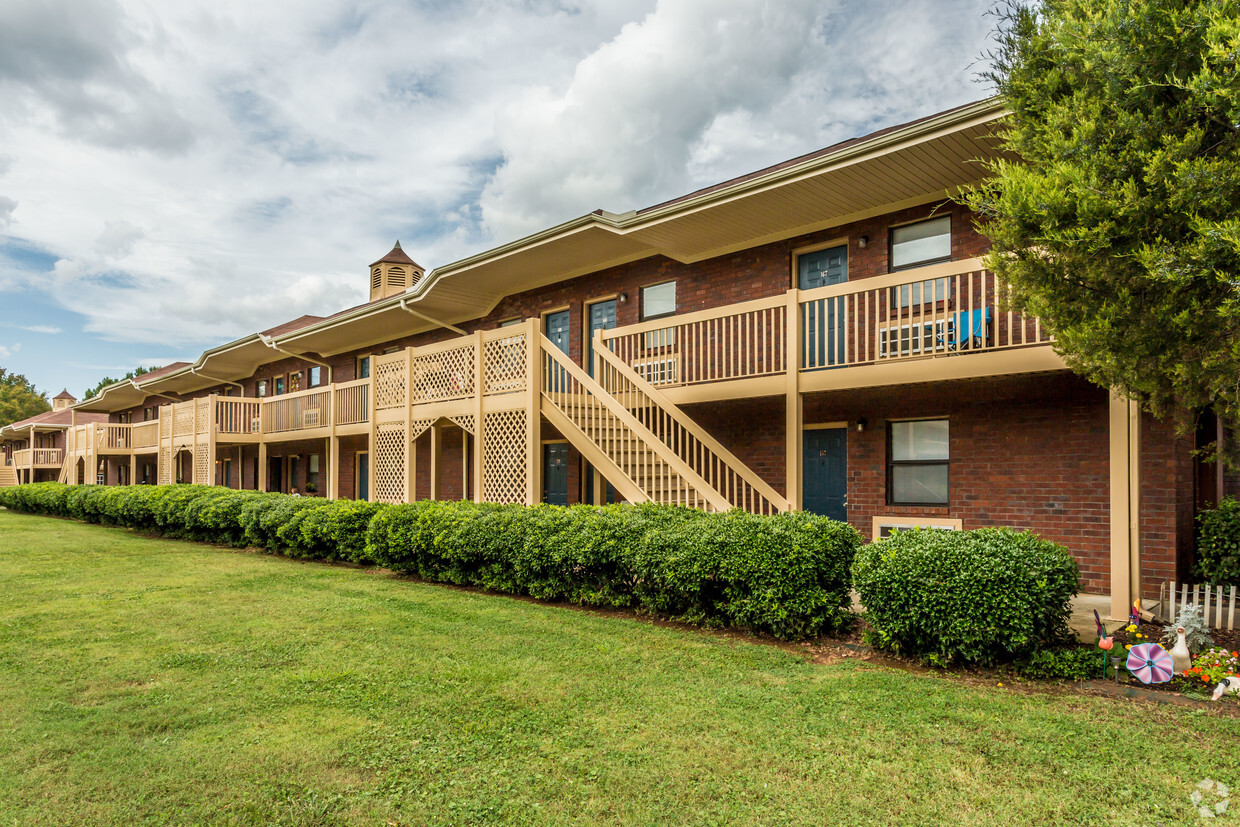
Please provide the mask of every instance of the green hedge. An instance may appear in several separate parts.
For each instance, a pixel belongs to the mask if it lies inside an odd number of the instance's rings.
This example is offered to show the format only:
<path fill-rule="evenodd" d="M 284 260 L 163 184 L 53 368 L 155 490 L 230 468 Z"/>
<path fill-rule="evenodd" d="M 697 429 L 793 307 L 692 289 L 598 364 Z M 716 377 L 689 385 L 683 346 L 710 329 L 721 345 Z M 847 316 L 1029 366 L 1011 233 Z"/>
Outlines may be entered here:
<path fill-rule="evenodd" d="M 1220 502 L 1216 508 L 1204 510 L 1198 514 L 1197 574 L 1201 582 L 1220 585 L 1227 584 L 1240 585 L 1240 502 L 1230 497 Z"/>
<path fill-rule="evenodd" d="M 1077 563 L 1067 549 L 1029 533 L 1003 529 L 952 531 L 926 529 L 902 532 L 861 549 L 853 565 L 853 582 L 864 606 L 872 645 L 925 659 L 933 663 L 992 663 L 1031 656 L 1035 651 L 1070 639 L 1067 624 L 1072 597 L 1080 590 Z"/>
<path fill-rule="evenodd" d="M 592 507 L 525 506 L 446 502 L 391 506 L 344 500 L 337 501 L 189 485 L 109 487 L 44 483 L 0 489 L 0 507 L 127 527 L 173 537 L 238 546 L 252 546 L 297 557 L 377 563 L 430 580 L 592 606 L 631 607 L 706 625 L 746 627 L 787 639 L 809 637 L 841 627 L 849 618 L 850 566 L 862 538 L 851 526 L 801 512 L 760 518 L 740 511 L 717 514 L 657 505 Z"/>
<path fill-rule="evenodd" d="M 850 563 L 862 539 L 851 526 L 801 512 L 760 518 L 740 511 L 717 514 L 656 505 L 591 507 L 517 506 L 465 503 L 424 502 L 389 508 L 374 517 L 369 532 L 369 556 L 383 566 L 429 579 L 587 605 L 632 607 L 711 626 L 743 626 L 787 639 L 809 637 L 839 628 L 848 619 Z"/>

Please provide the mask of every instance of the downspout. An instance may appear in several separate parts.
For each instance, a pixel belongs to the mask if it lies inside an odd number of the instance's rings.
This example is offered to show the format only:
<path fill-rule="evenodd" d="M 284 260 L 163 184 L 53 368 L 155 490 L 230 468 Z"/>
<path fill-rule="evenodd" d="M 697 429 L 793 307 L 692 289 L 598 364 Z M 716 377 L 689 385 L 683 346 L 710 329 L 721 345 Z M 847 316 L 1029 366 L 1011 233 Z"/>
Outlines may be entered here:
<path fill-rule="evenodd" d="M 468 332 L 456 326 L 446 323 L 414 310 L 408 307 L 406 303 L 407 299 L 402 297 L 399 303 L 401 309 L 417 318 L 430 322 L 438 326 L 449 330 L 463 336 L 469 335 Z"/>
<path fill-rule="evenodd" d="M 330 364 L 303 354 L 294 353 L 283 349 L 276 345 L 273 337 L 264 336 L 263 334 L 258 334 L 260 340 L 266 345 L 274 350 L 290 357 L 303 360 L 320 366 L 328 370 L 327 384 L 332 384 L 334 380 L 334 371 Z"/>
<path fill-rule="evenodd" d="M 196 376 L 226 385 L 231 385 L 241 390 L 244 396 L 244 387 L 239 383 L 221 379 L 202 373 L 193 367 L 190 367 L 190 372 Z"/>

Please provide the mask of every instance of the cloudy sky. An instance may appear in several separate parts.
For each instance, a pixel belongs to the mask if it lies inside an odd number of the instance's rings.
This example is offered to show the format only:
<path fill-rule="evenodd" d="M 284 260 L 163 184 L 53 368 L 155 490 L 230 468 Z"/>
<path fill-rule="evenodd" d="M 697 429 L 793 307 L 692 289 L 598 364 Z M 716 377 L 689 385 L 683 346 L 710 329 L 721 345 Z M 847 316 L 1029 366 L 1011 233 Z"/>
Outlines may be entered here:
<path fill-rule="evenodd" d="M 41 390 L 81 392 L 103 376 L 198 355 L 203 349 L 306 313 L 327 314 L 364 300 L 365 267 L 399 240 L 428 270 L 601 207 L 616 212 L 640 208 L 850 137 L 987 96 L 976 78 L 994 19 L 985 14 L 992 0 L 423 0 L 212 0 L 0 0 L 0 366 L 26 374 Z"/>

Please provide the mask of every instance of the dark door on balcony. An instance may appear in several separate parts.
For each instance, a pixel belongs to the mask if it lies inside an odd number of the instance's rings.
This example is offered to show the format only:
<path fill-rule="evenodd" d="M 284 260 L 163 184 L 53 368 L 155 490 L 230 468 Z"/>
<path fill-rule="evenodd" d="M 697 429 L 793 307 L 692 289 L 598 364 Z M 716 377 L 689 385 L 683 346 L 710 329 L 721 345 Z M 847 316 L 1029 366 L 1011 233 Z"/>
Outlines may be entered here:
<path fill-rule="evenodd" d="M 543 490 L 543 503 L 558 505 L 568 505 L 568 443 L 549 443 L 544 446 Z"/>
<path fill-rule="evenodd" d="M 594 303 L 588 306 L 588 318 L 589 322 L 586 369 L 589 374 L 593 377 L 594 353 L 594 334 L 596 330 L 615 329 L 617 322 L 617 303 L 614 299 Z"/>
<path fill-rule="evenodd" d="M 802 503 L 803 510 L 843 521 L 847 519 L 847 428 L 831 428 L 811 429 L 803 431 L 803 480 Z"/>
<path fill-rule="evenodd" d="M 545 318 L 545 334 L 555 347 L 567 356 L 569 352 L 570 344 L 569 334 L 570 324 L 570 311 L 566 310 L 548 314 Z M 552 374 L 549 378 L 549 387 L 554 391 L 567 390 L 567 376 L 563 370 L 552 365 L 551 368 Z"/>
<path fill-rule="evenodd" d="M 842 298 L 828 298 L 804 303 L 803 332 L 806 344 L 804 351 L 806 369 L 842 366 L 844 353 L 845 319 Z M 798 286 L 802 291 L 844 283 L 848 280 L 847 245 L 839 246 L 798 255 Z"/>
<path fill-rule="evenodd" d="M 363 501 L 369 500 L 369 453 L 359 453 L 357 456 L 357 499 Z"/>

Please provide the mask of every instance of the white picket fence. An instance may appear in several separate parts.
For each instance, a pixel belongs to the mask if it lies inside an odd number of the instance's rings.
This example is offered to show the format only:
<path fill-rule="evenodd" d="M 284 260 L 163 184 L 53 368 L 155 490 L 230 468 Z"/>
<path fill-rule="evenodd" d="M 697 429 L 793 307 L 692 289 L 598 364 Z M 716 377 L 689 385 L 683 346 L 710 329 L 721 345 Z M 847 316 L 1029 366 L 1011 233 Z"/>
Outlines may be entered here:
<path fill-rule="evenodd" d="M 1168 608 L 1166 615 L 1174 621 L 1178 608 L 1190 603 L 1196 604 L 1201 611 L 1208 627 L 1217 629 L 1234 630 L 1236 626 L 1237 586 L 1223 587 L 1225 586 L 1179 584 L 1178 590 L 1176 581 L 1169 581 L 1160 586 L 1160 603 Z M 1225 595 L 1225 588 L 1229 590 Z"/>

